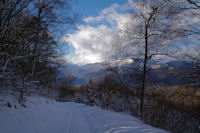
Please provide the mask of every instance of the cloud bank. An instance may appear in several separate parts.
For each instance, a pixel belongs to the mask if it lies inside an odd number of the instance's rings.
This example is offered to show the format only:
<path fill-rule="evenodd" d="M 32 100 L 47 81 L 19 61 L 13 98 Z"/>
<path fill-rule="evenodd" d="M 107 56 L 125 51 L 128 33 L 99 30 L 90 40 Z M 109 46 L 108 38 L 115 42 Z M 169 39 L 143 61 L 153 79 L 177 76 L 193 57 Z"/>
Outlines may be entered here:
<path fill-rule="evenodd" d="M 104 9 L 100 12 L 98 16 L 94 17 L 88 17 L 83 19 L 84 23 L 85 24 L 79 25 L 78 24 L 77 29 L 74 33 L 70 34 L 66 34 L 66 35 L 62 37 L 61 41 L 65 43 L 71 44 L 75 49 L 75 55 L 73 56 L 66 56 L 67 61 L 76 64 L 82 64 L 95 63 L 102 62 L 105 60 L 105 56 L 107 56 L 112 48 L 113 38 L 115 31 L 123 25 L 124 21 L 126 21 L 126 15 L 128 15 L 127 10 L 128 9 L 130 4 L 126 3 L 127 4 L 123 5 L 114 4 L 109 7 Z"/>
<path fill-rule="evenodd" d="M 117 45 L 118 50 L 116 51 L 120 54 L 124 54 L 125 50 L 128 57 L 130 52 L 132 54 L 135 52 L 142 51 L 140 47 L 136 45 L 132 47 L 132 44 L 139 44 L 136 42 L 131 42 L 132 40 L 127 37 L 135 35 L 134 33 L 129 33 L 129 35 L 125 35 L 120 38 L 120 34 L 118 33 L 119 37 L 115 36 L 116 31 L 120 31 L 120 29 L 125 29 L 127 25 L 124 25 L 131 21 L 131 24 L 137 24 L 142 22 L 139 19 L 131 18 L 130 10 L 137 12 L 138 8 L 139 8 L 137 4 L 132 0 L 128 0 L 126 4 L 122 5 L 114 4 L 109 7 L 104 9 L 100 12 L 98 16 L 93 17 L 91 16 L 83 19 L 84 23 L 77 26 L 77 30 L 73 33 L 64 35 L 61 40 L 62 42 L 70 44 L 75 48 L 75 52 L 73 56 L 66 56 L 67 61 L 72 63 L 81 65 L 83 64 L 96 63 L 100 63 L 104 61 L 106 57 L 112 56 L 113 48 L 113 44 Z M 192 25 L 195 23 L 200 22 L 200 20 L 196 18 L 187 18 L 182 17 L 181 23 L 178 25 L 182 26 Z M 188 50 L 193 51 L 194 47 L 190 47 L 190 48 L 182 46 L 182 47 L 176 50 L 179 51 L 175 54 L 184 54 Z M 162 43 L 169 43 L 173 40 L 168 40 Z M 192 42 L 185 42 L 181 43 L 187 45 Z M 140 44 L 144 44 L 141 43 L 142 39 L 140 39 Z M 145 8 L 147 11 L 148 13 L 148 8 Z M 126 56 L 125 54 L 121 56 Z M 136 29 L 139 30 L 141 29 Z"/>

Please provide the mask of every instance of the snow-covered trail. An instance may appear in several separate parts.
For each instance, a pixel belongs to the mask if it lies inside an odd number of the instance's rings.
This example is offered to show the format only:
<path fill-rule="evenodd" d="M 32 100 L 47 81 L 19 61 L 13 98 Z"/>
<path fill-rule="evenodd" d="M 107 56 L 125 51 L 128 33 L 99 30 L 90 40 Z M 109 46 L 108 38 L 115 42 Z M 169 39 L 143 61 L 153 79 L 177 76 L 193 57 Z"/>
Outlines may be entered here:
<path fill-rule="evenodd" d="M 166 133 L 166 131 L 152 127 L 141 122 L 141 121 L 134 117 L 127 115 L 103 110 L 98 107 L 94 107 L 76 103 L 70 103 L 58 102 L 51 100 L 43 98 L 37 98 L 31 97 L 33 98 L 29 98 L 27 103 L 28 107 L 24 108 L 21 107 L 17 109 L 13 108 L 4 107 L 0 107 L 0 132 L 3 133 Z"/>

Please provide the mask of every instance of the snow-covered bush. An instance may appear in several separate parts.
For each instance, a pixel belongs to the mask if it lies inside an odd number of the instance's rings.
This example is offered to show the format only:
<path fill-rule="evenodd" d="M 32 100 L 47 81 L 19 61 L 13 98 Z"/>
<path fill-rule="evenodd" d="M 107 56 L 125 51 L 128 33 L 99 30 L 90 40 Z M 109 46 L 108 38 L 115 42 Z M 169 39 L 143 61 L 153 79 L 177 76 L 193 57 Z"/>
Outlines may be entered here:
<path fill-rule="evenodd" d="M 126 88 L 122 86 L 112 79 L 108 77 L 105 77 L 98 81 L 99 82 L 89 81 L 89 83 L 87 85 L 83 86 L 80 87 L 80 93 L 78 99 L 79 102 L 82 102 L 91 105 L 96 105 L 101 107 L 107 109 L 113 110 L 119 112 L 130 112 L 131 108 L 133 107 L 132 104 L 133 103 L 132 100 L 134 99 L 134 95 L 131 91 Z"/>

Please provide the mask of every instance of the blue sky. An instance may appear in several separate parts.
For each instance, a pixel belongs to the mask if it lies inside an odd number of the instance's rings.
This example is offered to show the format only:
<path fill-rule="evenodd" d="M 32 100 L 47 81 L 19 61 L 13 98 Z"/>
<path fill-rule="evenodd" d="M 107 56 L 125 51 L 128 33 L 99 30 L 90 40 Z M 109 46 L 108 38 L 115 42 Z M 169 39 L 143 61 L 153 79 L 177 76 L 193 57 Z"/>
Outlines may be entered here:
<path fill-rule="evenodd" d="M 126 3 L 128 1 L 126 0 L 76 0 L 77 2 L 73 5 L 73 9 L 76 13 L 77 12 L 84 17 L 95 16 L 97 16 L 99 12 L 105 8 L 109 7 L 110 6 L 115 3 L 119 3 L 117 4 L 122 5 Z"/>

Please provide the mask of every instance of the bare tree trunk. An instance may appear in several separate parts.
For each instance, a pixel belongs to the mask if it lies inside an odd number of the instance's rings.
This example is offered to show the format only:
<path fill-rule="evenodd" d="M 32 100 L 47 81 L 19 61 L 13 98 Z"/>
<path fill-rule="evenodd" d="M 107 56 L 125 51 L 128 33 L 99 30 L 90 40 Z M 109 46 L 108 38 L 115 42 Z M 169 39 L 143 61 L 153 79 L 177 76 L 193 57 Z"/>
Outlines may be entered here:
<path fill-rule="evenodd" d="M 144 93 L 145 89 L 146 85 L 145 87 L 146 83 L 146 69 L 147 65 L 148 53 L 148 25 L 145 25 L 145 52 L 144 56 L 145 55 L 144 59 L 143 68 L 143 73 L 142 82 L 142 86 L 140 96 L 140 106 L 139 115 L 139 119 L 143 120 L 141 119 L 143 119 L 143 115 L 144 101 Z"/>
<path fill-rule="evenodd" d="M 20 87 L 20 91 L 19 104 L 23 105 L 24 103 L 24 77 L 23 75 L 22 82 L 22 87 Z"/>
<path fill-rule="evenodd" d="M 43 2 L 43 6 L 41 8 L 41 4 L 40 0 L 38 0 L 38 6 L 39 4 L 38 11 L 38 16 L 37 25 L 36 38 L 35 42 L 34 55 L 33 63 L 32 70 L 32 75 L 34 75 L 36 63 L 37 57 L 36 55 L 38 51 L 38 41 L 40 26 L 40 22 L 42 10 L 42 8 L 44 5 L 44 1 L 41 2 Z"/>

